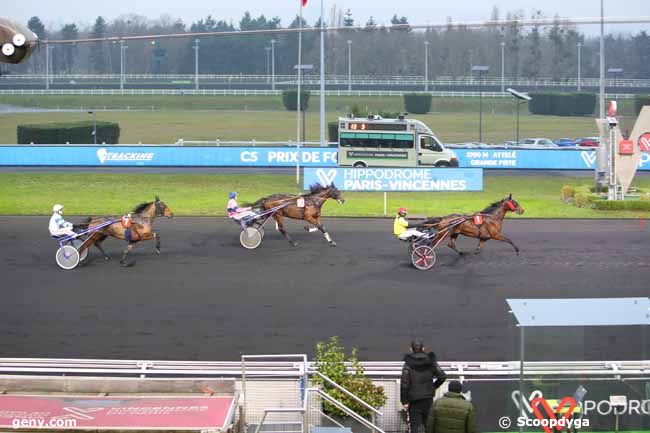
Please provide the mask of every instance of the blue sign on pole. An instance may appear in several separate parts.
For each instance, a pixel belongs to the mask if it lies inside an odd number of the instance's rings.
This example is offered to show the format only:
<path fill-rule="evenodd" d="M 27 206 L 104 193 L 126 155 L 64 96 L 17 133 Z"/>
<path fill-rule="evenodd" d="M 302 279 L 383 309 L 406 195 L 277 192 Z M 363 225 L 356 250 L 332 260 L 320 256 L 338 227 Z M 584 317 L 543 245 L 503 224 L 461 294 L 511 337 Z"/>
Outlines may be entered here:
<path fill-rule="evenodd" d="M 449 191 L 483 191 L 483 169 L 435 168 L 304 168 L 304 188 L 308 189 L 310 185 L 317 183 L 324 185 L 329 185 L 333 183 L 340 189 L 344 191 Z"/>

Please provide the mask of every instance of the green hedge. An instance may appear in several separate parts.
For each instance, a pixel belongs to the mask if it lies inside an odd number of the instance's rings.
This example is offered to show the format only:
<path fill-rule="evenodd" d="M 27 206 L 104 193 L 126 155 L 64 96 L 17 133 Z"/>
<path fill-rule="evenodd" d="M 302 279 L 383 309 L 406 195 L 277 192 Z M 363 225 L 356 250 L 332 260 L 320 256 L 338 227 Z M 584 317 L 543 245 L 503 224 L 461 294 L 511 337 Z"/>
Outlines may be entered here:
<path fill-rule="evenodd" d="M 596 95 L 592 93 L 586 93 L 582 92 L 580 93 L 574 93 L 575 103 L 574 115 L 579 116 L 589 116 L 594 114 L 596 103 Z"/>
<path fill-rule="evenodd" d="M 597 200 L 593 202 L 594 208 L 600 210 L 631 210 L 646 211 L 650 211 L 650 201 L 642 200 L 609 201 L 603 200 Z"/>
<path fill-rule="evenodd" d="M 432 95 L 428 94 L 403 94 L 404 101 L 404 105 L 405 109 L 408 113 L 421 114 L 425 114 L 429 112 L 431 108 L 432 102 Z"/>
<path fill-rule="evenodd" d="M 530 114 L 566 116 L 582 116 L 591 115 L 594 113 L 596 101 L 596 95 L 591 93 L 566 93 L 544 92 L 532 92 L 528 94 L 533 99 L 528 103 Z"/>
<path fill-rule="evenodd" d="M 635 111 L 637 115 L 639 114 L 642 108 L 642 107 L 647 105 L 650 106 L 650 95 L 637 95 L 635 98 Z"/>
<path fill-rule="evenodd" d="M 283 104 L 286 109 L 290 111 L 297 111 L 297 89 L 285 89 L 282 94 L 282 98 Z M 305 111 L 308 109 L 308 105 L 310 96 L 310 92 L 307 90 L 301 89 L 301 111 Z"/>
<path fill-rule="evenodd" d="M 330 142 L 338 142 L 339 138 L 338 121 L 334 121 L 332 122 L 328 122 L 328 138 Z"/>
<path fill-rule="evenodd" d="M 93 143 L 93 121 L 82 121 L 78 122 L 37 124 L 17 125 L 17 144 L 63 144 L 67 143 L 74 144 L 88 144 Z M 120 130 L 119 124 L 112 122 L 96 121 L 97 137 L 96 143 L 119 144 Z"/>

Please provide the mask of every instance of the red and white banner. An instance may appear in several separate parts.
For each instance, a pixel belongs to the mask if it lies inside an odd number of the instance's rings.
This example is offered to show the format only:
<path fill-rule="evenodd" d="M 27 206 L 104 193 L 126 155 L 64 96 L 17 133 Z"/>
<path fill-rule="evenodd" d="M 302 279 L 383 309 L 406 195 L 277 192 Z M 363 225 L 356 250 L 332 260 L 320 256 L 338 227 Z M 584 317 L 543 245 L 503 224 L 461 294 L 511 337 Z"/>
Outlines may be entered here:
<path fill-rule="evenodd" d="M 57 420 L 75 420 L 76 429 L 110 429 L 177 430 L 224 429 L 228 414 L 233 412 L 234 397 L 184 397 L 180 398 L 132 397 L 121 398 L 113 397 L 96 397 L 12 396 L 0 396 L 0 427 L 6 428 L 16 425 L 16 420 L 40 420 L 49 425 L 54 426 Z"/>

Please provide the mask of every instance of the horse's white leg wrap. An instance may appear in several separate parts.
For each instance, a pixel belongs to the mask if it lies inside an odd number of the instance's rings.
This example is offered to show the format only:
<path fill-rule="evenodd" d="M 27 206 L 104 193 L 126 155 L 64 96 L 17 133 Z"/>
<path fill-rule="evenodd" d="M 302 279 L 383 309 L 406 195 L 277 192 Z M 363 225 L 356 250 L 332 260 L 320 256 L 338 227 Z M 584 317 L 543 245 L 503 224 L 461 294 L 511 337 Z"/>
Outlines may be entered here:
<path fill-rule="evenodd" d="M 329 242 L 332 242 L 331 235 L 330 237 L 329 233 L 325 232 L 324 235 L 325 239 Z"/>
<path fill-rule="evenodd" d="M 308 230 L 309 233 L 317 231 L 319 229 L 316 227 L 309 227 Z"/>

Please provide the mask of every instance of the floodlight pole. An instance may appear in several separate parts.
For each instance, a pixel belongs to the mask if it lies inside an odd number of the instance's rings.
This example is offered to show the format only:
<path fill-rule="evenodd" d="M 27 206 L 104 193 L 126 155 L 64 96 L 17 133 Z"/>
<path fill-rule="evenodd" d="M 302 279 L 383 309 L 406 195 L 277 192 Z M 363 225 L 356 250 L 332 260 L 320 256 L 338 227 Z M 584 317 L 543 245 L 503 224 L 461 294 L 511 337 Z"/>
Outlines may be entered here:
<path fill-rule="evenodd" d="M 325 107 L 325 38 L 324 7 L 324 0 L 321 0 L 321 12 L 320 23 L 321 25 L 320 40 L 320 105 L 319 109 L 320 115 L 320 146 L 322 147 L 326 146 L 327 141 L 326 136 Z"/>
<path fill-rule="evenodd" d="M 46 44 L 46 90 L 50 90 L 50 66 L 51 62 L 50 53 L 53 48 L 54 50 L 54 46 L 48 44 L 47 46 Z"/>
<path fill-rule="evenodd" d="M 502 41 L 500 44 L 501 48 L 501 92 L 504 93 L 505 91 L 505 42 Z"/>
<path fill-rule="evenodd" d="M 296 148 L 297 152 L 296 167 L 296 183 L 299 188 L 300 182 L 300 162 L 301 154 L 300 150 L 301 132 L 301 117 L 303 114 L 301 104 L 301 90 L 302 68 L 302 12 L 303 6 L 302 2 L 299 2 L 299 16 L 298 39 L 298 62 L 297 69 L 298 67 L 297 76 L 297 135 Z"/>
<path fill-rule="evenodd" d="M 266 82 L 268 83 L 270 80 L 270 52 L 271 48 L 269 47 L 265 47 L 265 68 Z"/>
<path fill-rule="evenodd" d="M 519 143 L 519 120 L 520 112 L 519 114 L 520 108 L 521 102 L 520 102 L 517 100 L 515 100 L 516 106 L 517 106 L 516 115 L 516 140 L 515 145 L 518 145 Z"/>
<path fill-rule="evenodd" d="M 199 39 L 195 39 L 195 43 L 194 47 L 195 53 L 195 89 L 198 90 L 199 88 Z"/>
<path fill-rule="evenodd" d="M 428 80 L 429 75 L 428 70 L 428 55 L 429 41 L 424 41 L 425 49 L 425 69 L 424 78 L 425 82 L 424 91 L 428 92 L 428 84 L 429 78 Z"/>
<path fill-rule="evenodd" d="M 580 92 L 581 90 L 581 52 L 582 44 L 583 43 L 579 42 L 577 43 L 578 53 L 577 76 L 577 91 Z"/>
<path fill-rule="evenodd" d="M 128 47 L 124 45 L 124 40 L 120 40 L 120 90 L 124 90 L 125 78 L 125 62 L 124 64 L 125 51 Z"/>
<path fill-rule="evenodd" d="M 599 118 L 604 120 L 605 116 L 605 56 L 604 33 L 604 0 L 600 0 L 601 17 L 600 24 L 600 73 L 599 106 Z M 596 188 L 607 183 L 606 174 L 608 162 L 608 153 L 606 147 L 606 137 L 601 136 L 599 145 L 596 151 L 597 153 L 597 161 L 595 165 L 595 183 Z"/>
<path fill-rule="evenodd" d="M 351 40 L 347 40 L 348 50 L 348 92 L 351 92 L 352 88 L 352 42 Z"/>
<path fill-rule="evenodd" d="M 272 38 L 271 43 L 271 89 L 275 91 L 275 46 L 276 40 Z"/>

